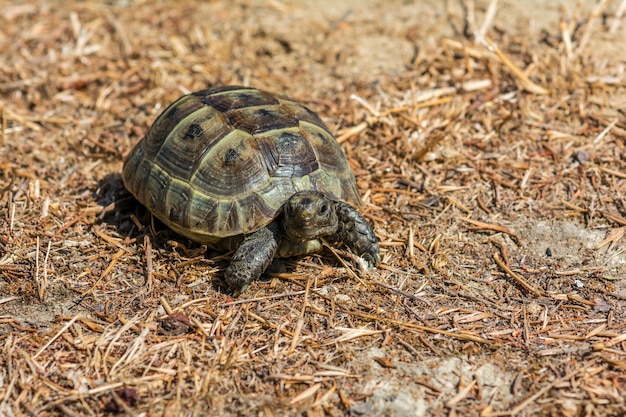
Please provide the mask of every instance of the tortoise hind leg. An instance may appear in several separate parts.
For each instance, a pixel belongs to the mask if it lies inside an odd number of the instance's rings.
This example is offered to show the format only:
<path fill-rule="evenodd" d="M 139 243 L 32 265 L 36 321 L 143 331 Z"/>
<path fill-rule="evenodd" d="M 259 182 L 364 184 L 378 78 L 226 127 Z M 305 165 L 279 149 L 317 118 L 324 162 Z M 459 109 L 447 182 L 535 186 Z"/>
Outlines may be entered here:
<path fill-rule="evenodd" d="M 337 242 L 343 242 L 355 253 L 366 260 L 371 268 L 381 261 L 379 249 L 378 241 L 372 228 L 365 218 L 351 205 L 341 202 L 336 202 L 335 205 L 339 223 L 338 231 L 330 238 Z"/>
<path fill-rule="evenodd" d="M 275 224 L 271 224 L 247 236 L 242 243 L 237 249 L 232 257 L 231 262 L 225 273 L 225 278 L 226 282 L 234 296 L 237 296 L 243 292 L 253 280 L 258 279 L 271 263 L 277 251 L 280 241 Z"/>

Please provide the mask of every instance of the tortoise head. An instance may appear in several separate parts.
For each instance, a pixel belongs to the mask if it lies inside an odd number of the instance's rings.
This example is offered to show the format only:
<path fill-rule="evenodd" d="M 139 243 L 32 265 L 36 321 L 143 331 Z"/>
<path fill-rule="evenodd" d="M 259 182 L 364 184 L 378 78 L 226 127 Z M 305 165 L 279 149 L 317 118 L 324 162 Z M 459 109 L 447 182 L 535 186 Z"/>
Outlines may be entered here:
<path fill-rule="evenodd" d="M 284 205 L 284 215 L 283 224 L 284 232 L 287 238 L 294 241 L 307 241 L 334 234 L 338 228 L 338 219 L 335 209 L 334 201 L 325 193 L 317 191 L 303 191 L 294 194 Z"/>

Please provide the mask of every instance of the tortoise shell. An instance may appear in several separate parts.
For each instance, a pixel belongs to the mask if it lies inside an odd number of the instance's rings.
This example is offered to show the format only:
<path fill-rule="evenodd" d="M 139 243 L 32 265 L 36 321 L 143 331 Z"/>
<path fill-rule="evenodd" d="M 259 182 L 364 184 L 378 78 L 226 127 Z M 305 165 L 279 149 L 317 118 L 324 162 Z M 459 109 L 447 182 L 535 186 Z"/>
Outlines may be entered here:
<path fill-rule="evenodd" d="M 179 234 L 201 243 L 214 244 L 226 238 L 248 234 L 271 223 L 280 213 L 284 203 L 297 191 L 316 190 L 326 193 L 332 198 L 359 207 L 361 203 L 353 174 L 339 145 L 317 114 L 306 107 L 288 98 L 248 87 L 229 86 L 208 89 L 182 96 L 160 114 L 145 136 L 128 155 L 123 165 L 123 181 L 128 190 L 159 219 Z"/>

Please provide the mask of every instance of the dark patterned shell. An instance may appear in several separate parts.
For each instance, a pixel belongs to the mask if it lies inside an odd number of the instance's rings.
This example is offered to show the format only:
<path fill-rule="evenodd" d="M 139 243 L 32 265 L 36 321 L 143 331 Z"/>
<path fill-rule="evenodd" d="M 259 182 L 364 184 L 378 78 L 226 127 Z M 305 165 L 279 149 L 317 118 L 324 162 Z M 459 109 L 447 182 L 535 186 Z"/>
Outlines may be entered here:
<path fill-rule="evenodd" d="M 128 190 L 158 218 L 178 233 L 201 243 L 215 243 L 223 238 L 250 233 L 270 223 L 279 213 L 286 200 L 297 191 L 318 190 L 358 207 L 360 202 L 353 174 L 339 145 L 318 116 L 307 108 L 287 98 L 251 88 L 231 86 L 209 89 L 183 96 L 167 108 L 156 120 L 146 135 L 128 155 L 123 168 L 123 181 Z"/>

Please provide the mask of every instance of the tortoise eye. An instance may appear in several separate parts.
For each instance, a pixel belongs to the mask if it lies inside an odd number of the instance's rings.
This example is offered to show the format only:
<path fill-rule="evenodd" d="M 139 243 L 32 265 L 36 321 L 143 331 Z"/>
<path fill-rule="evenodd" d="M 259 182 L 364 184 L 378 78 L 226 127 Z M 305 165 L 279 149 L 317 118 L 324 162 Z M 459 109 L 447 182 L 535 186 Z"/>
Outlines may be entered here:
<path fill-rule="evenodd" d="M 329 205 L 326 203 L 325 203 L 321 205 L 319 210 L 319 214 L 324 215 L 329 211 Z"/>

